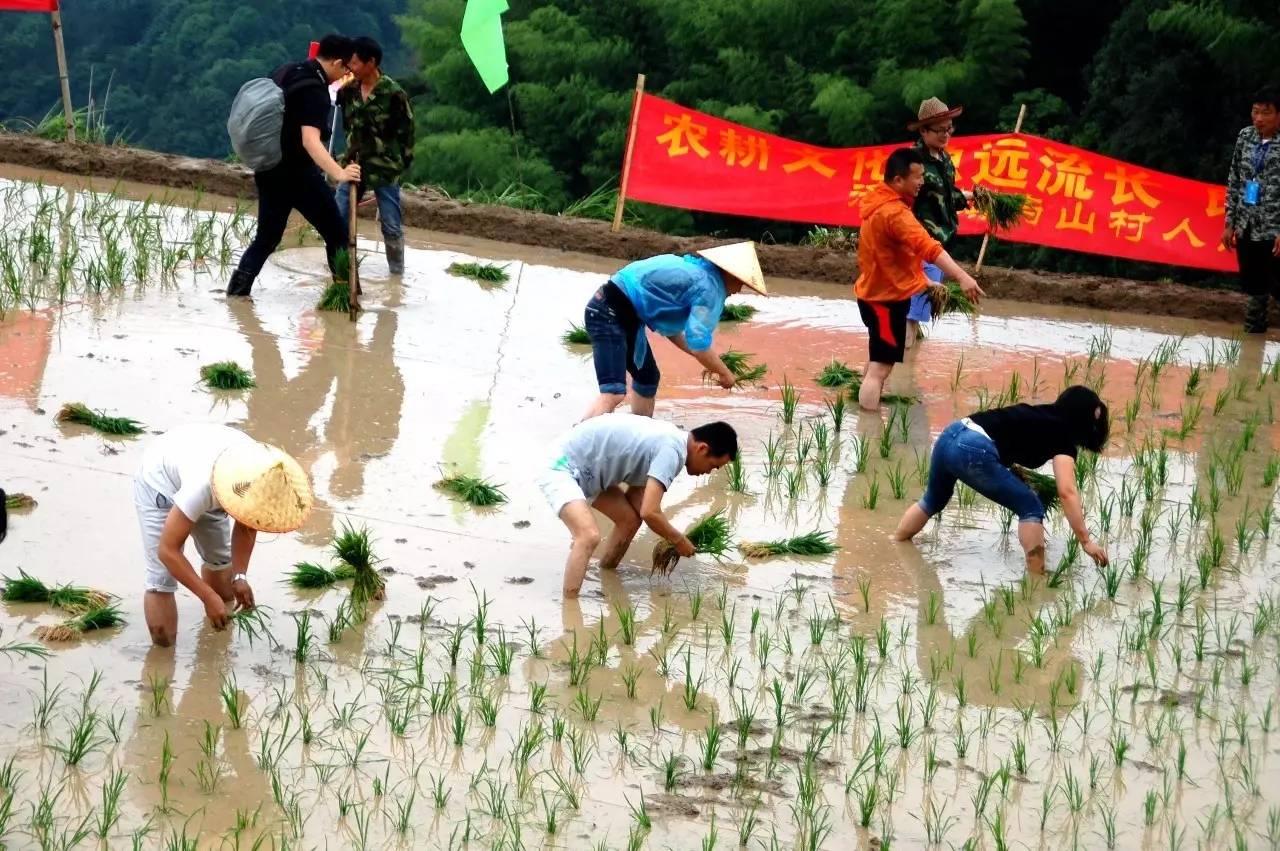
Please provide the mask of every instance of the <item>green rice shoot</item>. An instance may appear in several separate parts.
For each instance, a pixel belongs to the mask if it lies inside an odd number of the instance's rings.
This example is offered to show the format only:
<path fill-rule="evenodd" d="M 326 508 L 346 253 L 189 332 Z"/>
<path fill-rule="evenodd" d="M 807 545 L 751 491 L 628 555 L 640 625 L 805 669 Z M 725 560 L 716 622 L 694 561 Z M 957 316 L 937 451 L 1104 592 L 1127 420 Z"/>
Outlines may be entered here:
<path fill-rule="evenodd" d="M 120 436 L 131 436 L 143 433 L 140 422 L 129 418 L 108 416 L 102 411 L 94 411 L 81 402 L 65 403 L 58 413 L 56 419 L 61 422 L 85 425 L 105 434 Z"/>
<path fill-rule="evenodd" d="M 453 263 L 446 270 L 448 274 L 472 279 L 484 283 L 499 285 L 503 284 L 509 280 L 509 275 L 505 267 L 492 264 L 469 263 Z"/>
<path fill-rule="evenodd" d="M 1017 226 L 1024 220 L 1028 198 L 1026 194 L 996 192 L 982 186 L 974 188 L 974 207 L 983 215 L 992 231 L 1005 231 Z"/>
<path fill-rule="evenodd" d="M 758 308 L 748 304 L 740 303 L 726 303 L 721 314 L 720 322 L 726 322 L 733 323 L 750 321 L 758 311 Z"/>
<path fill-rule="evenodd" d="M 332 569 L 310 562 L 297 562 L 284 579 L 293 587 L 301 589 L 316 589 L 329 587 L 338 582 L 354 578 L 355 570 L 352 566 L 344 562 L 337 565 Z"/>
<path fill-rule="evenodd" d="M 819 530 L 815 530 L 805 534 L 785 539 L 760 542 L 742 542 L 737 547 L 744 557 L 757 559 L 783 555 L 820 556 L 832 554 L 840 549 L 831 539 L 831 533 Z"/>
<path fill-rule="evenodd" d="M 856 378 L 860 386 L 861 378 L 859 373 L 844 363 L 833 359 L 823 369 L 815 379 L 820 386 L 829 388 L 842 387 L 848 385 Z"/>
<path fill-rule="evenodd" d="M 562 342 L 569 345 L 589 345 L 591 341 L 589 334 L 583 326 L 571 322 L 568 330 L 562 336 Z"/>
<path fill-rule="evenodd" d="M 5 602 L 30 603 L 45 603 L 62 610 L 73 613 L 79 613 L 106 605 L 111 598 L 106 593 L 89 588 L 67 584 L 55 586 L 50 586 L 19 567 L 19 577 L 4 577 L 4 584 L 0 596 Z"/>
<path fill-rule="evenodd" d="M 252 373 L 233 361 L 222 361 L 205 365 L 200 368 L 200 376 L 205 385 L 211 389 L 224 390 L 243 390 L 255 387 L 256 383 Z"/>
<path fill-rule="evenodd" d="M 948 280 L 942 284 L 933 284 L 928 287 L 927 293 L 931 305 L 932 317 L 935 321 L 944 315 L 956 313 L 971 317 L 977 313 L 977 306 L 955 281 Z"/>
<path fill-rule="evenodd" d="M 506 503 L 508 499 L 501 487 L 479 477 L 465 474 L 455 474 L 446 477 L 435 483 L 436 488 L 475 507 L 488 507 Z"/>
<path fill-rule="evenodd" d="M 1026 483 L 1037 496 L 1046 512 L 1052 511 L 1059 508 L 1059 496 L 1055 478 L 1051 475 L 1044 474 L 1015 464 L 1010 467 L 1011 471 Z"/>
<path fill-rule="evenodd" d="M 350 288 L 347 283 L 335 281 L 327 286 L 317 305 L 317 310 L 333 312 L 348 312 L 350 308 Z"/>
<path fill-rule="evenodd" d="M 74 640 L 91 631 L 113 628 L 123 625 L 126 621 L 116 604 L 104 604 L 91 608 L 56 625 L 38 627 L 34 632 L 37 638 L 51 642 L 65 642 Z"/>
<path fill-rule="evenodd" d="M 716 510 L 700 520 L 687 530 L 686 534 L 697 553 L 710 555 L 718 559 L 726 555 L 731 545 L 733 532 L 722 510 Z M 659 540 L 653 550 L 651 572 L 669 573 L 680 558 L 674 545 L 667 541 Z"/>
<path fill-rule="evenodd" d="M 723 363 L 735 377 L 737 383 L 746 385 L 760 383 L 767 373 L 767 365 L 753 363 L 754 354 L 729 349 L 720 355 L 720 359 Z M 715 376 L 710 370 L 704 370 L 704 380 L 712 380 Z"/>
<path fill-rule="evenodd" d="M 27 494 L 23 493 L 6 493 L 4 501 L 6 510 L 13 511 L 27 511 L 32 510 L 37 507 L 38 503 L 34 498 Z"/>
<path fill-rule="evenodd" d="M 345 521 L 339 534 L 334 541 L 331 549 L 336 558 L 352 570 L 353 583 L 351 597 L 354 610 L 362 614 L 371 600 L 382 598 L 385 581 L 374 567 L 379 560 L 372 550 L 371 533 L 365 525 L 357 529 Z"/>

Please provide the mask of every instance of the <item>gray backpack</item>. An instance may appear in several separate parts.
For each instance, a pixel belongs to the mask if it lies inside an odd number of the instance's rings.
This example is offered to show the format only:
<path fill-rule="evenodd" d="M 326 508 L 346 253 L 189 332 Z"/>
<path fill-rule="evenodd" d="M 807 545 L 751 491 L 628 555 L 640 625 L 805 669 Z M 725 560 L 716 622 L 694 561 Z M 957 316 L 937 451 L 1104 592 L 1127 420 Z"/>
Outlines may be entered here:
<path fill-rule="evenodd" d="M 281 136 L 285 110 L 285 91 L 271 79 L 263 77 L 250 80 L 241 87 L 233 101 L 227 123 L 227 129 L 233 149 L 240 160 L 255 172 L 261 172 L 276 167 L 282 160 Z"/>

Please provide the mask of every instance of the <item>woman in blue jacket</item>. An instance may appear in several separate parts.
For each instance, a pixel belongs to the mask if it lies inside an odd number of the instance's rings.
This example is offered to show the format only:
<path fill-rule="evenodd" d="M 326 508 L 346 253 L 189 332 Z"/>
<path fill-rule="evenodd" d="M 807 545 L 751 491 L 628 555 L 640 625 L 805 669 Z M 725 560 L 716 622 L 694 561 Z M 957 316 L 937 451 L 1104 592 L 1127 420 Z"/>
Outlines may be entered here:
<path fill-rule="evenodd" d="M 768 295 L 753 243 L 741 242 L 708 249 L 689 255 L 660 255 L 627 265 L 595 292 L 584 310 L 584 325 L 590 337 L 600 395 L 587 410 L 584 419 L 614 411 L 627 397 L 627 374 L 631 375 L 632 413 L 651 417 L 661 375 L 646 336 L 646 328 L 670 339 L 672 343 L 698 361 L 704 369 L 716 375 L 722 388 L 733 388 L 736 379 L 710 347 L 727 296 L 739 293 L 744 286 Z"/>

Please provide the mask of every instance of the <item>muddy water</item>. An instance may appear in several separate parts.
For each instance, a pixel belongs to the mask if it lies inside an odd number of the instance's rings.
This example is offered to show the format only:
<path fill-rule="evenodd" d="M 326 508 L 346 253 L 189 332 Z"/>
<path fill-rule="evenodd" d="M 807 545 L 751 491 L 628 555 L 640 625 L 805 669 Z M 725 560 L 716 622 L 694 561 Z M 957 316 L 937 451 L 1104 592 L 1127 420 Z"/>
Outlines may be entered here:
<path fill-rule="evenodd" d="M 832 358 L 860 367 L 866 339 L 846 290 L 779 280 L 752 322 L 722 326 L 718 341 L 769 365 L 767 385 L 729 393 L 703 385 L 698 367 L 662 340 L 654 344 L 664 377 L 657 415 L 687 426 L 722 417 L 741 431 L 749 493 L 730 493 L 725 474 L 675 483 L 666 505 L 680 526 L 723 507 L 743 540 L 828 529 L 842 549 L 830 558 L 682 562 L 671 579 L 649 577 L 647 531 L 617 573 L 591 572 L 580 602 L 559 595 L 566 536 L 531 482 L 549 443 L 580 416 L 595 391 L 589 353 L 559 339 L 613 266 L 598 259 L 415 232 L 404 279 L 390 279 L 368 224 L 364 311 L 357 323 L 312 309 L 324 284 L 322 252 L 291 235 L 264 272 L 252 302 L 226 303 L 219 252 L 170 276 L 102 294 L 41 292 L 0 321 L 0 416 L 3 486 L 35 496 L 40 506 L 13 519 L 0 570 L 95 586 L 118 596 L 128 625 L 38 657 L 0 659 L 0 754 L 20 769 L 3 838 L 15 846 L 65 845 L 83 819 L 95 835 L 112 771 L 128 773 L 107 845 L 231 847 L 256 840 L 294 846 L 698 847 L 706 841 L 806 847 L 949 844 L 1105 847 L 1211 847 L 1267 839 L 1275 796 L 1276 556 L 1261 532 L 1275 483 L 1262 484 L 1276 441 L 1272 343 L 1233 341 L 1231 327 L 1086 314 L 992 303 L 975 319 L 945 318 L 893 378 L 893 390 L 922 398 L 900 416 L 848 414 L 835 432 L 814 377 Z M 140 611 L 141 562 L 129 482 L 147 438 L 108 439 L 52 418 L 68 400 L 138 419 L 154 434 L 190 421 L 223 421 L 291 450 L 312 475 L 320 508 L 300 533 L 260 540 L 250 574 L 275 640 L 209 631 L 190 596 L 179 595 L 180 637 L 175 650 L 151 649 Z M 1006 390 L 1016 373 L 1023 399 L 1047 400 L 1071 380 L 1099 383 L 1116 419 L 1111 446 L 1083 487 L 1092 525 L 1120 567 L 1116 590 L 1081 556 L 1056 588 L 1026 581 L 1016 537 L 987 501 L 957 502 L 910 547 L 890 544 L 887 533 L 921 489 L 920 466 L 938 430 Z M 388 572 L 388 601 L 331 644 L 326 629 L 346 591 L 296 592 L 278 579 L 297 560 L 319 561 L 341 522 L 369 525 Z M 119 196 L 59 195 L 85 265 L 105 256 L 104 209 L 137 210 L 146 190 L 125 187 Z M 158 213 L 170 242 L 194 242 L 202 221 L 235 240 L 233 205 L 207 198 L 190 214 L 172 198 Z M 430 486 L 453 468 L 501 482 L 509 504 L 483 513 L 458 505 Z M 0 183 L 7 233 L 24 231 L 52 190 Z M 197 383 L 199 365 L 231 358 L 255 372 L 257 389 L 212 393 Z M 46 606 L 4 605 L 0 644 L 58 619 Z M 495 288 L 446 274 L 450 263 L 475 259 L 507 266 L 511 281 Z M 827 422 L 833 465 L 825 486 L 813 467 L 794 474 L 797 446 L 817 457 L 817 422 Z M 87 712 L 95 747 L 73 768 L 58 749 Z M 794 423 L 783 424 L 778 386 L 786 377 L 801 393 Z M 311 611 L 314 643 L 297 662 L 295 617 Z M 1201 590 L 1196 560 L 1212 549 L 1216 529 L 1224 550 Z M 789 447 L 784 470 L 769 476 L 764 441 Z M 1050 522 L 1049 565 L 1063 556 L 1068 528 Z M 1152 353 L 1178 339 L 1153 383 Z M 704 769 L 705 742 L 720 729 L 725 741 Z M 653 824 L 646 834 L 631 810 L 643 799 Z M 1183 437 L 1173 433 L 1198 403 L 1203 413 Z M 45 692 L 62 690 L 40 727 Z"/>

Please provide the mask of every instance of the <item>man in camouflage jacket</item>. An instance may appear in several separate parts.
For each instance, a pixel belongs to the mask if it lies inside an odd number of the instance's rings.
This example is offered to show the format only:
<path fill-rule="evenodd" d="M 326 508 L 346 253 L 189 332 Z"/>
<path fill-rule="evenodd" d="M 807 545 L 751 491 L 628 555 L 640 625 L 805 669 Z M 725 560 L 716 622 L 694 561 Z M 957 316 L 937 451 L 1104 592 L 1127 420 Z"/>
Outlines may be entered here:
<path fill-rule="evenodd" d="M 338 105 L 342 112 L 347 144 L 344 162 L 358 162 L 363 175 L 358 190 L 358 197 L 371 190 L 376 197 L 390 274 L 403 274 L 404 250 L 399 181 L 411 165 L 414 142 L 413 116 L 408 96 L 392 78 L 381 72 L 382 49 L 373 38 L 361 37 L 354 40 L 355 53 L 348 64 L 354 78 L 338 92 Z M 349 185 L 344 183 L 337 187 L 336 199 L 344 220 L 349 214 Z"/>
<path fill-rule="evenodd" d="M 921 103 L 916 121 L 908 125 L 908 129 L 919 131 L 920 137 L 914 145 L 924 159 L 925 181 L 913 205 L 913 212 L 930 236 L 939 241 L 948 253 L 954 250 L 954 238 L 958 229 L 958 213 L 968 206 L 971 195 L 955 187 L 956 171 L 946 147 L 954 131 L 953 118 L 962 114 L 963 107 L 950 108 L 938 98 L 929 98 Z M 907 345 L 911 344 L 917 336 L 919 323 L 931 320 L 930 298 L 926 292 L 913 297 L 908 314 Z M 935 283 L 942 283 L 942 270 L 927 261 L 924 266 L 926 276 Z"/>
<path fill-rule="evenodd" d="M 1227 180 L 1226 224 L 1222 238 L 1223 247 L 1236 249 L 1242 288 L 1248 296 L 1245 317 L 1245 332 L 1262 333 L 1267 331 L 1270 300 L 1273 296 L 1280 300 L 1280 88 L 1271 88 L 1256 93 L 1252 107 L 1252 123 L 1238 133 Z"/>

